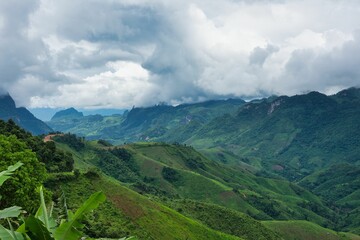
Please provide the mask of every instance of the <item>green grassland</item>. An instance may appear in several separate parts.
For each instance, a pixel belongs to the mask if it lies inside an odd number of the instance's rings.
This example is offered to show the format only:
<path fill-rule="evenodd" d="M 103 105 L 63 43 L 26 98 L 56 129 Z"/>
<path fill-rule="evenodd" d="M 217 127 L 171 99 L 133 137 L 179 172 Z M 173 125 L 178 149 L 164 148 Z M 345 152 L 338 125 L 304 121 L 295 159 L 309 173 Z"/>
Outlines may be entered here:
<path fill-rule="evenodd" d="M 231 169 L 220 163 L 209 160 L 191 147 L 177 144 L 173 145 L 162 143 L 139 143 L 107 148 L 95 142 L 87 142 L 81 151 L 71 150 L 79 163 L 74 165 L 82 168 L 97 167 L 110 176 L 125 183 L 131 188 L 139 193 L 174 199 L 190 199 L 215 204 L 245 213 L 259 220 L 267 220 L 276 219 L 280 220 L 295 219 L 306 219 L 328 227 L 335 226 L 336 213 L 326 207 L 319 197 L 300 187 L 285 180 L 259 177 L 246 170 Z M 116 151 L 126 155 L 121 157 Z"/>
<path fill-rule="evenodd" d="M 356 240 L 360 239 L 360 237 L 356 235 L 349 233 L 339 233 L 322 227 L 318 225 L 311 222 L 305 221 L 264 221 L 263 224 L 277 233 L 285 240 L 322 240 L 320 239 L 329 240 Z"/>
<path fill-rule="evenodd" d="M 251 240 L 265 240 L 280 239 L 280 236 L 275 233 L 264 225 L 243 213 L 226 208 L 217 205 L 191 200 L 171 200 L 167 199 L 162 201 L 163 203 L 176 210 L 182 214 L 197 220 L 209 227 L 216 230 Z"/>
<path fill-rule="evenodd" d="M 347 230 L 352 230 L 357 233 L 360 233 L 359 224 L 360 226 L 360 189 L 359 191 L 360 183 L 360 167 L 350 164 L 337 164 L 310 175 L 300 181 L 299 184 L 309 189 L 313 192 L 320 196 L 335 208 L 344 213 L 342 218 L 339 221 L 339 226 Z"/>
<path fill-rule="evenodd" d="M 100 190 L 104 192 L 107 198 L 106 202 L 96 211 L 88 215 L 85 221 L 89 227 L 86 232 L 90 237 L 106 237 L 117 238 L 128 235 L 136 236 L 140 239 L 230 239 L 242 239 L 237 237 L 228 235 L 215 230 L 213 230 L 198 222 L 182 215 L 177 212 L 131 190 L 121 185 L 116 181 L 94 174 L 85 174 L 75 178 L 64 179 L 60 182 L 49 181 L 47 186 L 55 192 L 61 190 L 66 196 L 69 208 L 75 208 L 87 198 L 92 193 Z"/>

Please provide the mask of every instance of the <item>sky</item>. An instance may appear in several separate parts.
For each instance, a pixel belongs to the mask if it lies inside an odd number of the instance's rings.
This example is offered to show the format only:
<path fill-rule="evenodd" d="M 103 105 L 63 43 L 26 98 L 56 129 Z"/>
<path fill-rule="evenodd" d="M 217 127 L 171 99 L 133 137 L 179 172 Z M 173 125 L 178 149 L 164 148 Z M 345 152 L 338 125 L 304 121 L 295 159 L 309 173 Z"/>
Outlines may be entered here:
<path fill-rule="evenodd" d="M 360 1 L 354 0 L 146 0 L 0 0 L 0 91 L 10 93 L 19 105 L 31 108 L 130 108 L 134 106 L 148 106 L 163 102 L 174 105 L 182 103 L 234 97 L 247 99 L 272 95 L 291 95 L 317 91 L 330 95 L 342 89 L 360 85 Z"/>

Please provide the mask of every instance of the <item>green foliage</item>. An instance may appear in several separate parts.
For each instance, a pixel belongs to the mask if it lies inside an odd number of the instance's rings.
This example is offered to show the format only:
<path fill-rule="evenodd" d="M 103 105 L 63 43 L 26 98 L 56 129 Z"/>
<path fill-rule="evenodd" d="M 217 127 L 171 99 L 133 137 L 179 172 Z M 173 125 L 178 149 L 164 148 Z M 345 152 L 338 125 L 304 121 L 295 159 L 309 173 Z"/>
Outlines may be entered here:
<path fill-rule="evenodd" d="M 259 222 L 245 214 L 216 205 L 207 203 L 190 200 L 178 200 L 172 201 L 168 200 L 164 203 L 172 208 L 177 210 L 179 213 L 197 220 L 209 227 L 216 230 L 246 239 L 251 240 L 274 240 L 280 238 L 274 232 L 267 228 Z"/>
<path fill-rule="evenodd" d="M 79 239 L 82 235 L 82 233 L 78 230 L 82 228 L 82 226 L 79 221 L 83 217 L 85 213 L 89 212 L 94 209 L 97 208 L 100 203 L 104 202 L 106 197 L 105 196 L 102 192 L 97 192 L 90 196 L 88 200 L 86 200 L 82 206 L 72 215 L 71 213 L 69 220 L 70 221 L 64 222 L 62 223 L 53 233 L 56 240 L 74 240 Z"/>
<path fill-rule="evenodd" d="M 172 183 L 177 183 L 180 179 L 181 181 L 181 174 L 180 176 L 179 172 L 172 168 L 166 167 L 165 166 L 162 170 L 162 175 L 164 179 Z"/>
<path fill-rule="evenodd" d="M 62 135 L 56 135 L 54 138 L 55 141 L 62 143 L 64 143 L 78 151 L 82 150 L 85 146 L 84 142 L 84 138 L 78 137 L 74 134 L 69 133 Z"/>
<path fill-rule="evenodd" d="M 356 229 L 356 226 L 360 226 L 360 219 L 357 215 L 356 210 L 360 205 L 359 191 L 360 181 L 359 177 L 360 175 L 360 167 L 349 164 L 335 164 L 323 170 L 310 175 L 301 181 L 300 185 L 312 190 L 315 193 L 323 198 L 332 208 L 340 209 L 343 214 L 342 218 L 336 218 L 337 228 L 340 229 Z M 310 205 L 313 203 L 307 203 Z"/>
<path fill-rule="evenodd" d="M 2 186 L 4 182 L 10 178 L 10 177 L 14 172 L 16 170 L 24 164 L 20 162 L 18 162 L 15 164 L 10 166 L 5 170 L 1 172 L 0 173 L 0 186 Z"/>
<path fill-rule="evenodd" d="M 21 211 L 21 207 L 13 206 L 11 207 L 0 210 L 0 219 L 2 219 L 14 217 L 18 217 L 20 215 Z"/>
<path fill-rule="evenodd" d="M 121 148 L 117 147 L 117 148 L 110 149 L 110 153 L 111 153 L 115 156 L 120 160 L 125 163 L 125 164 L 129 169 L 135 173 L 138 173 L 139 171 L 139 167 L 134 160 L 130 152 L 125 149 L 126 148 Z"/>
<path fill-rule="evenodd" d="M 74 159 L 73 159 L 72 155 L 68 152 L 62 151 L 56 148 L 55 144 L 53 141 L 49 141 L 45 143 L 44 142 L 44 147 L 40 148 L 37 153 L 39 159 L 43 159 L 43 160 L 46 165 L 49 172 L 68 172 L 73 170 Z"/>
<path fill-rule="evenodd" d="M 264 224 L 269 228 L 276 232 L 285 240 L 316 240 L 320 239 L 333 240 L 348 240 L 352 239 L 348 235 L 336 232 L 322 227 L 313 223 L 305 221 L 265 221 Z"/>
<path fill-rule="evenodd" d="M 5 240 L 22 240 L 24 239 L 23 235 L 19 232 L 14 232 L 13 230 L 9 230 L 4 227 L 1 224 L 0 226 L 0 239 Z"/>
<path fill-rule="evenodd" d="M 113 238 L 117 239 L 121 236 L 127 236 L 134 235 L 141 239 L 155 239 L 159 240 L 176 239 L 197 239 L 201 240 L 236 239 L 240 239 L 233 236 L 227 235 L 209 228 L 198 222 L 184 216 L 159 203 L 137 193 L 123 186 L 117 182 L 103 177 L 99 179 L 90 179 L 82 175 L 77 179 L 60 183 L 60 186 L 68 197 L 69 208 L 75 208 L 93 191 L 103 190 L 107 200 L 100 206 L 98 210 L 87 214 L 84 219 L 87 226 L 86 233 L 89 237 L 96 238 L 100 237 Z"/>
<path fill-rule="evenodd" d="M 17 240 L 22 239 L 45 240 L 75 240 L 80 239 L 84 234 L 80 231 L 84 226 L 79 221 L 84 218 L 84 214 L 89 212 L 98 207 L 99 204 L 105 201 L 105 195 L 101 192 L 93 193 L 74 214 L 69 210 L 67 219 L 61 220 L 58 226 L 47 209 L 45 203 L 42 186 L 39 190 L 40 194 L 40 206 L 35 216 L 29 216 L 24 219 L 20 219 L 24 222 L 15 232 L 10 222 L 9 223 L 11 229 L 9 230 L 0 225 L 0 239 L 6 239 Z M 3 218 L 18 217 L 20 214 L 20 210 L 17 206 L 2 210 L 1 214 Z"/>
<path fill-rule="evenodd" d="M 12 174 L 20 167 L 23 165 L 21 162 L 17 162 L 16 164 L 10 166 L 5 170 L 1 172 L 0 173 L 0 187 L 2 186 L 5 181 L 9 179 Z M 16 206 L 12 206 L 5 209 L 0 210 L 0 219 L 10 218 L 13 217 L 17 217 L 19 216 L 21 212 L 21 208 Z M 0 200 L 2 198 L 1 194 L 0 196 Z"/>
<path fill-rule="evenodd" d="M 0 208 L 9 207 L 13 205 L 17 205 L 22 207 L 29 212 L 33 212 L 35 210 L 39 203 L 36 191 L 37 187 L 42 184 L 46 177 L 46 170 L 44 165 L 37 160 L 35 153 L 31 152 L 31 150 L 27 149 L 25 144 L 17 140 L 15 136 L 5 137 L 7 136 L 0 135 L 0 170 L 7 169 L 8 166 L 14 164 L 20 160 L 23 164 L 22 168 L 17 171 L 7 183 L 6 186 L 1 187 L 0 193 L 3 197 L 0 203 Z"/>
<path fill-rule="evenodd" d="M 37 157 L 41 162 L 45 163 L 47 171 L 52 172 L 72 171 L 74 161 L 71 155 L 62 151 L 58 150 L 55 145 L 52 141 L 46 142 L 45 143 L 41 137 L 33 136 L 29 133 L 17 126 L 14 122 L 10 120 L 7 122 L 0 120 L 0 134 L 7 136 L 15 135 L 18 139 L 26 144 L 32 151 L 36 153 Z"/>
<path fill-rule="evenodd" d="M 98 143 L 106 147 L 109 147 L 114 146 L 112 144 L 105 140 L 101 139 L 97 141 L 99 142 Z"/>
<path fill-rule="evenodd" d="M 126 182 L 130 182 L 138 179 L 138 167 L 131 157 L 131 155 L 124 150 L 120 149 L 115 149 L 110 151 L 104 150 L 96 150 L 96 156 L 101 160 L 95 165 L 100 168 L 107 174 L 121 181 Z"/>

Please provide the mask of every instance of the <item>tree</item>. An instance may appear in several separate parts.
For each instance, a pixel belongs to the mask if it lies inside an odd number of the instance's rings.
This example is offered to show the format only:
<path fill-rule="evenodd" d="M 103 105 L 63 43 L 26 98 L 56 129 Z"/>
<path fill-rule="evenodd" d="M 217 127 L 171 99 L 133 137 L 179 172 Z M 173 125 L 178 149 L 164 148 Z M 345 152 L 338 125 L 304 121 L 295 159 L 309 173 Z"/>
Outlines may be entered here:
<path fill-rule="evenodd" d="M 21 142 L 14 136 L 8 136 L 0 135 L 0 171 L 6 170 L 9 165 L 12 165 L 19 161 L 23 163 L 23 166 L 8 180 L 7 184 L 0 189 L 0 194 L 2 198 L 0 202 L 0 209 L 14 205 L 19 206 L 29 212 L 34 212 L 37 208 L 39 204 L 38 194 L 36 191 L 37 187 L 41 185 L 46 177 L 46 170 L 44 164 L 39 162 L 35 154 L 31 150 L 27 149 L 25 143 Z"/>

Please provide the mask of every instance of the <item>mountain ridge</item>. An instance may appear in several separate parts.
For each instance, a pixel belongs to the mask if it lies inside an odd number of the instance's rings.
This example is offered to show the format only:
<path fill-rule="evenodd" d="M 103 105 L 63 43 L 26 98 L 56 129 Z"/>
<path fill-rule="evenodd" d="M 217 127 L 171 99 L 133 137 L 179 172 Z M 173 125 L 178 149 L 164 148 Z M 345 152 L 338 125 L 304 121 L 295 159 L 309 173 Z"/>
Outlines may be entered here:
<path fill-rule="evenodd" d="M 24 107 L 16 107 L 16 103 L 9 93 L 5 94 L 0 96 L 0 119 L 7 120 L 11 119 L 17 124 L 27 130 L 36 135 L 45 134 L 49 132 L 54 131 L 42 121 L 38 119 L 28 110 Z"/>

